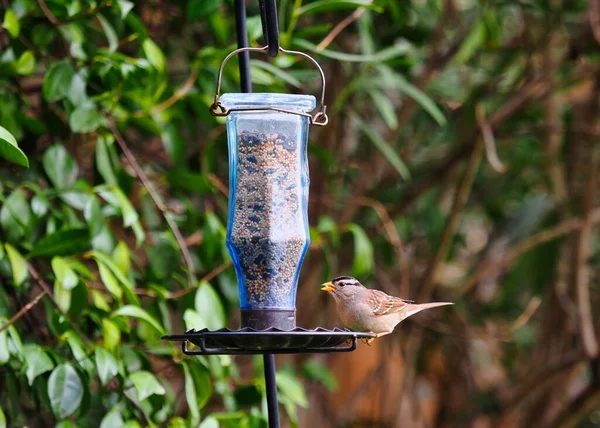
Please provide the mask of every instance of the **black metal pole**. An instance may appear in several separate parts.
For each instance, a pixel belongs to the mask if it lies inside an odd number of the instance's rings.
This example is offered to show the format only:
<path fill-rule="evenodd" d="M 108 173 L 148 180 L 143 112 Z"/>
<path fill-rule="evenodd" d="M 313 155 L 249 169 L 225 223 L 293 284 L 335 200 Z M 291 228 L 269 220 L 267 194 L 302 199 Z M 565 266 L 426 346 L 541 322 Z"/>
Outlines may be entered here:
<path fill-rule="evenodd" d="M 264 354 L 263 358 L 264 362 L 264 372 L 266 387 L 266 392 L 269 424 L 269 428 L 279 428 L 279 417 L 277 392 L 274 354 Z"/>
<path fill-rule="evenodd" d="M 274 354 L 264 354 L 264 372 L 266 388 L 269 428 L 279 428 L 279 417 Z M 235 0 L 236 29 L 238 48 L 248 47 L 248 40 L 246 22 L 246 11 L 245 0 Z M 241 91 L 245 93 L 252 93 L 252 86 L 250 77 L 249 62 L 249 52 L 242 52 L 239 56 L 239 67 Z M 278 48 L 278 33 L 277 35 L 277 50 Z"/>
<path fill-rule="evenodd" d="M 236 29 L 237 40 L 238 48 L 248 47 L 248 40 L 246 20 L 246 9 L 245 0 L 235 0 L 235 7 Z M 249 52 L 241 52 L 239 55 L 239 69 L 241 92 L 248 93 L 252 92 L 252 87 L 249 68 Z"/>

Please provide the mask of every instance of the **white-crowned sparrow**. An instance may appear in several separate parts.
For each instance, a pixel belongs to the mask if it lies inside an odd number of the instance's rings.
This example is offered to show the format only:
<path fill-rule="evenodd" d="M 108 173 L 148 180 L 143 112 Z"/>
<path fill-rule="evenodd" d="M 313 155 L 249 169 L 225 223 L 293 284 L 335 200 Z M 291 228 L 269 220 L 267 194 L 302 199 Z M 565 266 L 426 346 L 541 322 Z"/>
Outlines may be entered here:
<path fill-rule="evenodd" d="M 396 325 L 405 319 L 423 310 L 441 306 L 454 304 L 447 302 L 437 302 L 421 304 L 415 304 L 411 301 L 391 296 L 381 291 L 364 287 L 359 281 L 354 278 L 346 276 L 341 276 L 323 284 L 321 289 L 330 293 L 333 297 L 336 303 L 337 312 L 343 323 L 349 328 L 355 331 L 363 331 L 376 333 L 377 337 L 392 333 Z"/>

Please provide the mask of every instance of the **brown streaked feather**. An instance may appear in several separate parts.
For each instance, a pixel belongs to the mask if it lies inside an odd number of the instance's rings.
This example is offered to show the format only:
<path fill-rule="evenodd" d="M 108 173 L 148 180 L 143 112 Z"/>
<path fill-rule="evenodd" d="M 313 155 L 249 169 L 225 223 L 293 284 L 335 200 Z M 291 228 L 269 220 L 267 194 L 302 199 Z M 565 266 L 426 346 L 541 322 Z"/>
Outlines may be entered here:
<path fill-rule="evenodd" d="M 406 300 L 389 295 L 379 290 L 371 289 L 367 301 L 375 315 L 382 315 L 399 312 L 413 301 Z"/>

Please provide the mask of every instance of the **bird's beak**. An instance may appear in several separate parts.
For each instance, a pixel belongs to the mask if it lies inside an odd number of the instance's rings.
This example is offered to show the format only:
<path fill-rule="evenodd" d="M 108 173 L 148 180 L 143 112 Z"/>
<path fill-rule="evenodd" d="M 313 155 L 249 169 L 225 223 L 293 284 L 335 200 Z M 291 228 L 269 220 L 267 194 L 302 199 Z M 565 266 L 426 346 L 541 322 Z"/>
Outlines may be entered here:
<path fill-rule="evenodd" d="M 324 291 L 331 292 L 335 291 L 335 287 L 332 282 L 327 282 L 323 284 L 322 285 L 321 290 Z"/>

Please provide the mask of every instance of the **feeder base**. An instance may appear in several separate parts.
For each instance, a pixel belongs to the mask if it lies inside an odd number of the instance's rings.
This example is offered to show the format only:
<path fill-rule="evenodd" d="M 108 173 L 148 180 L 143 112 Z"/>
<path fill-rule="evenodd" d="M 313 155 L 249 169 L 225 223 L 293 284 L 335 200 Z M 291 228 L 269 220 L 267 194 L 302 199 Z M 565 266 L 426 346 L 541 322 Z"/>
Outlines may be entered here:
<path fill-rule="evenodd" d="M 206 329 L 198 331 L 190 330 L 184 334 L 164 336 L 162 340 L 181 341 L 183 353 L 190 355 L 213 355 L 286 354 L 313 353 L 348 352 L 355 350 L 359 338 L 367 339 L 376 337 L 375 333 L 365 332 L 355 332 L 345 329 L 336 328 L 332 330 L 320 328 L 309 330 L 298 327 L 290 331 L 284 331 L 274 328 L 263 330 L 257 330 L 250 328 L 244 328 L 240 330 L 221 329 L 216 331 L 210 331 Z M 189 348 L 190 343 L 198 348 Z"/>
<path fill-rule="evenodd" d="M 247 327 L 256 330 L 265 330 L 271 327 L 276 326 L 279 330 L 288 331 L 296 328 L 296 314 L 295 310 L 258 309 L 250 310 L 241 309 L 241 323 L 242 327 Z"/>

